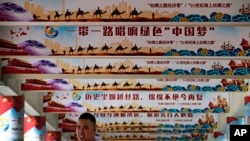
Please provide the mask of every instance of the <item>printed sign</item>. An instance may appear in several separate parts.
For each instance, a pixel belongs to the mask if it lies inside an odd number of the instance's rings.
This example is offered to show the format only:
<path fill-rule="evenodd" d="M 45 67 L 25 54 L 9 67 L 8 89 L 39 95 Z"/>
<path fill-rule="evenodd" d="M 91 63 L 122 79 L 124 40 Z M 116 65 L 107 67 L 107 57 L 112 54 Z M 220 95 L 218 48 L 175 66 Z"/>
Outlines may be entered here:
<path fill-rule="evenodd" d="M 204 134 L 208 133 L 213 132 L 213 129 L 217 128 L 217 115 L 215 114 L 186 113 L 178 114 L 179 113 L 173 114 L 161 113 L 157 112 L 145 113 L 122 112 L 118 113 L 94 113 L 97 119 L 98 133 L 102 134 L 103 133 L 140 133 L 163 134 L 167 135 L 182 134 L 188 134 L 197 133 Z M 75 132 L 75 129 L 79 114 L 80 113 L 67 113 L 63 114 L 59 114 L 59 120 L 58 127 L 62 129 L 63 132 L 67 133 L 71 132 Z"/>
<path fill-rule="evenodd" d="M 45 140 L 46 126 L 46 117 L 44 116 L 25 116 L 24 119 L 24 140 L 28 140 L 27 141 L 31 140 L 38 141 Z"/>
<path fill-rule="evenodd" d="M 221 76 L 242 76 L 250 74 L 250 60 L 211 60 L 213 59 L 206 60 L 202 60 L 192 59 L 188 60 L 178 59 L 156 59 L 152 58 L 148 59 L 103 59 L 97 58 L 93 59 L 89 58 L 71 58 L 73 59 L 65 58 L 51 58 L 47 59 L 37 58 L 10 59 L 4 59 L 2 66 L 2 73 L 6 74 L 10 73 L 11 74 L 92 74 L 125 75 L 177 75 L 181 76 L 186 75 L 198 75 Z M 106 69 L 111 66 L 114 69 Z"/>
<path fill-rule="evenodd" d="M 178 57 L 182 56 L 189 57 L 241 57 L 250 56 L 250 30 L 248 26 L 207 26 L 202 25 L 198 26 L 190 25 L 183 26 L 183 25 L 176 26 L 166 25 L 157 25 L 153 26 L 149 25 L 100 25 L 68 25 L 48 26 L 17 25 L 13 26 L 5 26 L 1 30 L 2 34 L 0 36 L 0 55 L 4 57 L 9 55 L 28 56 L 26 55 L 37 56 L 117 56 L 159 56 Z M 47 32 L 53 34 L 53 37 L 47 35 Z M 216 60 L 214 64 L 219 64 Z"/>
<path fill-rule="evenodd" d="M 86 91 L 99 91 L 97 90 L 106 91 L 115 91 L 113 90 L 122 91 L 130 91 L 128 90 L 135 91 L 199 91 L 216 92 L 214 91 L 223 92 L 229 92 L 248 91 L 248 84 L 249 86 L 248 80 L 242 79 L 219 79 L 197 78 L 187 78 L 181 79 L 173 78 L 143 79 L 89 79 L 86 78 L 82 79 L 24 79 L 21 85 L 21 89 L 25 91 L 40 90 L 42 91 L 47 90 L 63 90 Z"/>
<path fill-rule="evenodd" d="M 43 112 L 57 112 L 61 113 L 66 112 L 83 112 L 87 111 L 96 112 L 119 112 L 150 112 L 173 113 L 227 113 L 230 111 L 229 102 L 229 93 L 219 93 L 197 92 L 156 92 L 136 92 L 132 91 L 116 92 L 102 92 L 98 91 L 86 92 L 71 92 L 49 92 L 44 94 L 43 99 Z"/>
<path fill-rule="evenodd" d="M 0 132 L 1 140 L 10 141 L 23 141 L 24 137 L 23 135 L 24 133 L 24 98 L 25 100 L 24 95 L 19 95 L 21 96 L 0 96 Z"/>
<path fill-rule="evenodd" d="M 95 22 L 112 22 L 116 21 L 123 22 L 150 22 L 154 21 L 163 22 L 249 22 L 249 17 L 250 9 L 248 0 L 235 1 L 233 0 L 222 0 L 219 2 L 215 0 L 211 0 L 208 2 L 202 2 L 198 0 L 189 0 L 185 1 L 179 0 L 149 0 L 137 3 L 132 0 L 112 0 L 108 1 L 92 0 L 80 1 L 82 0 L 75 0 L 73 6 L 71 0 L 57 0 L 52 2 L 49 0 L 38 1 L 34 0 L 25 1 L 27 0 L 3 0 L 0 5 L 2 10 L 0 20 L 5 21 L 25 21 L 48 22 L 64 21 Z"/>

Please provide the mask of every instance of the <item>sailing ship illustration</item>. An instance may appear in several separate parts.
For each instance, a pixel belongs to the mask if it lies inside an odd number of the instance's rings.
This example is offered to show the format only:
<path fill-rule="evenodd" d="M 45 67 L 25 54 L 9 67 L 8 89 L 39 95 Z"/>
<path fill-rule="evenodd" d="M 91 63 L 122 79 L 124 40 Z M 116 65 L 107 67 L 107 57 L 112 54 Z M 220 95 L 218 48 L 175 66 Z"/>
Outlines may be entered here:
<path fill-rule="evenodd" d="M 242 38 L 242 40 L 240 44 L 242 46 L 243 50 L 247 50 L 250 49 L 250 45 L 249 41 L 245 40 L 247 39 Z"/>
<path fill-rule="evenodd" d="M 211 67 L 216 70 L 222 70 L 224 67 L 218 62 L 219 63 L 214 62 L 214 63 Z"/>
<path fill-rule="evenodd" d="M 234 70 L 238 68 L 250 68 L 250 61 L 248 60 L 243 60 L 237 63 L 236 61 L 232 60 L 230 60 L 229 64 L 228 64 L 232 70 Z"/>
<path fill-rule="evenodd" d="M 243 4 L 241 8 L 239 10 L 240 13 L 243 14 L 250 15 L 250 6 L 249 2 L 247 6 L 246 6 Z"/>
<path fill-rule="evenodd" d="M 232 42 L 231 44 L 229 40 L 228 43 L 224 42 L 223 43 L 221 46 L 222 49 L 224 50 L 231 51 L 235 48 L 232 44 Z"/>
<path fill-rule="evenodd" d="M 239 85 L 239 86 L 245 83 L 244 79 L 236 79 L 230 80 L 226 79 L 222 79 L 221 82 L 224 87 L 231 85 Z"/>

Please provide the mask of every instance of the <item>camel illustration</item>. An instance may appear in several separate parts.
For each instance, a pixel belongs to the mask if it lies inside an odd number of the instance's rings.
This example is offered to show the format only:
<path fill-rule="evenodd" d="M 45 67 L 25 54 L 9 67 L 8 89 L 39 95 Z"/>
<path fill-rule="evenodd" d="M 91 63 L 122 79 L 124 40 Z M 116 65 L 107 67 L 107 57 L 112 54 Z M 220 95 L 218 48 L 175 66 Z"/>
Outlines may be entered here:
<path fill-rule="evenodd" d="M 123 51 L 129 47 L 122 47 L 120 44 L 115 50 L 115 52 L 119 53 L 117 52 L 121 51 L 119 52 L 125 52 Z"/>
<path fill-rule="evenodd" d="M 116 81 L 111 85 L 116 88 L 121 84 L 119 83 L 117 83 Z"/>
<path fill-rule="evenodd" d="M 115 69 L 115 66 L 112 66 L 109 62 L 109 64 L 106 68 L 106 70 L 111 72 L 114 67 Z"/>
<path fill-rule="evenodd" d="M 82 54 L 82 51 L 86 48 L 81 47 L 81 46 L 80 44 L 77 50 L 77 53 L 80 54 Z"/>
<path fill-rule="evenodd" d="M 65 13 L 65 21 L 67 18 L 70 19 L 70 16 L 73 15 L 74 12 L 70 12 L 67 8 L 67 11 Z"/>
<path fill-rule="evenodd" d="M 101 88 L 104 87 L 108 86 L 110 84 L 108 84 L 104 82 L 102 82 L 101 87 Z"/>
<path fill-rule="evenodd" d="M 129 18 L 132 17 L 133 18 L 134 17 L 138 17 L 142 12 L 143 11 L 138 12 L 135 7 L 134 10 L 130 12 Z"/>
<path fill-rule="evenodd" d="M 57 51 L 53 49 L 51 51 L 53 55 L 57 53 Z"/>
<path fill-rule="evenodd" d="M 91 86 L 88 82 L 87 87 L 88 90 L 89 88 L 90 90 Z"/>
<path fill-rule="evenodd" d="M 78 65 L 77 73 L 82 73 L 80 72 L 84 69 L 82 68 L 79 66 Z"/>
<path fill-rule="evenodd" d="M 124 109 L 126 107 L 122 105 L 118 107 L 120 108 L 118 109 Z"/>
<path fill-rule="evenodd" d="M 97 17 L 96 18 L 99 16 L 101 18 L 103 14 L 104 14 L 108 11 L 104 11 L 100 10 L 99 6 L 95 12 L 94 11 L 93 17 Z"/>
<path fill-rule="evenodd" d="M 59 18 L 64 14 L 59 14 L 59 12 L 57 11 L 55 11 L 54 20 L 58 19 L 59 21 Z"/>
<path fill-rule="evenodd" d="M 95 88 L 93 89 L 97 89 L 99 85 L 100 84 L 94 83 L 93 87 Z"/>
<path fill-rule="evenodd" d="M 76 19 L 77 19 L 79 15 L 83 20 L 84 15 L 90 13 L 88 12 L 89 11 L 85 12 L 79 8 L 76 14 Z"/>
<path fill-rule="evenodd" d="M 135 71 L 133 72 L 137 71 L 143 67 L 138 67 L 138 65 L 136 64 L 132 67 L 132 71 Z"/>
<path fill-rule="evenodd" d="M 101 67 L 95 64 L 93 68 L 93 72 L 97 71 L 95 70 L 100 71 L 98 70 L 104 67 Z"/>
<path fill-rule="evenodd" d="M 105 106 L 104 105 L 103 110 L 107 110 L 108 108 L 109 107 Z"/>
<path fill-rule="evenodd" d="M 62 67 L 62 71 L 64 74 L 67 70 L 63 68 Z"/>
<path fill-rule="evenodd" d="M 87 65 L 86 64 L 85 71 L 85 72 L 89 72 L 89 70 L 93 67 L 90 67 Z"/>
<path fill-rule="evenodd" d="M 89 44 L 89 46 L 87 48 L 87 54 L 89 51 L 94 52 L 92 51 L 99 48 L 95 47 L 95 48 Z"/>
<path fill-rule="evenodd" d="M 128 108 L 129 109 L 134 109 L 135 107 L 134 108 L 131 104 Z"/>
<path fill-rule="evenodd" d="M 109 49 L 113 48 L 112 47 L 108 47 L 105 42 L 105 45 L 101 48 L 101 52 L 106 52 L 107 53 Z"/>
<path fill-rule="evenodd" d="M 143 110 L 144 108 L 144 107 L 140 105 L 138 108 L 139 110 Z"/>
<path fill-rule="evenodd" d="M 110 18 L 113 18 L 114 16 L 118 17 L 118 15 L 121 19 L 121 15 L 125 13 L 127 11 L 124 11 L 120 12 L 117 8 L 111 13 Z"/>
<path fill-rule="evenodd" d="M 74 49 L 71 47 L 70 46 L 69 54 L 72 54 L 73 56 L 73 52 L 77 49 Z"/>
<path fill-rule="evenodd" d="M 36 20 L 39 18 L 41 17 L 39 16 L 38 16 L 35 14 L 33 14 L 33 19 Z"/>
<path fill-rule="evenodd" d="M 122 64 L 118 69 L 118 71 L 126 71 L 127 68 L 129 68 L 129 66 L 126 67 Z"/>
<path fill-rule="evenodd" d="M 50 18 L 51 18 L 49 14 L 47 17 L 48 22 L 49 20 L 50 22 Z"/>
<path fill-rule="evenodd" d="M 136 43 L 131 49 L 130 53 L 131 52 L 137 52 L 143 47 L 137 47 Z"/>
<path fill-rule="evenodd" d="M 137 82 L 135 86 L 136 88 L 140 88 L 144 85 L 142 83 L 138 82 Z"/>
<path fill-rule="evenodd" d="M 130 83 L 129 83 L 126 81 L 123 86 L 124 87 L 129 87 L 134 84 Z"/>

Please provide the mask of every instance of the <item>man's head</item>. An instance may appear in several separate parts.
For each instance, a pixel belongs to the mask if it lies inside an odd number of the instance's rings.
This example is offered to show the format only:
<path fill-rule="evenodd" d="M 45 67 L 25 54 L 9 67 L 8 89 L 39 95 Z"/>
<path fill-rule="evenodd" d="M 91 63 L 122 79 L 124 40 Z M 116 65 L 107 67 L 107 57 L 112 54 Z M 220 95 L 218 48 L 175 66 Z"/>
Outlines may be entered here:
<path fill-rule="evenodd" d="M 78 141 L 95 141 L 96 124 L 96 120 L 95 116 L 90 113 L 86 113 L 88 112 L 81 114 L 79 118 L 78 119 L 76 130 L 76 133 Z"/>

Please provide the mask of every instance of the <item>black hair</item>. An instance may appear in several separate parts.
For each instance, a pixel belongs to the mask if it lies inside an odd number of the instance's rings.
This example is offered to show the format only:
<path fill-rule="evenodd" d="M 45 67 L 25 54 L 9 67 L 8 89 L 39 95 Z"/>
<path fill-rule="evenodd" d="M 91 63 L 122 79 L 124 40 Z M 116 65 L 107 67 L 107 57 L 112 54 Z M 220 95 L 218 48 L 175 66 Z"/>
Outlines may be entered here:
<path fill-rule="evenodd" d="M 78 119 L 89 119 L 95 126 L 96 124 L 96 119 L 94 115 L 90 113 L 86 112 L 87 113 L 82 113 Z"/>

